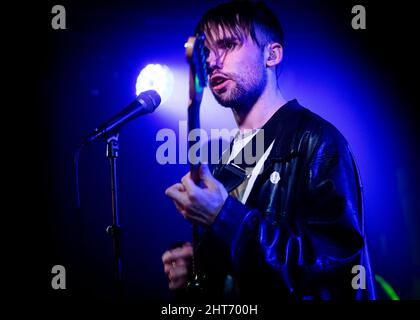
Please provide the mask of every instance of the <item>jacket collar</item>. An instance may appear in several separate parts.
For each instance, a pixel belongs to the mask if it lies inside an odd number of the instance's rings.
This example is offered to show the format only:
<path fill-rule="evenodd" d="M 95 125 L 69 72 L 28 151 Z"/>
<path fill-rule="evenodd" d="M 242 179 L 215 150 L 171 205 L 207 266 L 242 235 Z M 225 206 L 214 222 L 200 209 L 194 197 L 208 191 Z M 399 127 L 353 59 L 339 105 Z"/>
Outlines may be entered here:
<path fill-rule="evenodd" d="M 289 127 L 289 120 L 296 112 L 305 109 L 300 105 L 295 98 L 285 104 L 276 111 L 273 115 L 261 128 L 254 136 L 244 147 L 242 151 L 237 155 L 233 161 L 235 163 L 245 170 L 249 167 L 254 167 L 256 163 L 255 162 L 247 164 L 244 158 L 244 154 L 256 154 L 257 148 L 257 143 L 261 141 L 263 135 L 263 140 L 264 142 L 262 155 L 271 144 L 276 137 L 277 137 Z M 233 140 L 230 145 L 230 151 L 225 159 L 222 156 L 222 163 L 226 163 L 230 153 L 232 150 Z"/>
<path fill-rule="evenodd" d="M 244 147 L 242 151 L 230 162 L 237 164 L 236 168 L 232 168 L 232 165 L 227 165 L 227 161 L 232 150 L 234 140 L 231 141 L 229 152 L 224 152 L 214 172 L 215 177 L 221 181 L 225 186 L 228 185 L 231 187 L 240 184 L 243 180 L 247 178 L 247 168 L 255 166 L 256 162 L 248 164 L 245 161 L 244 154 L 250 154 L 254 155 L 257 149 L 256 143 L 261 140 L 261 136 L 263 133 L 264 151 L 270 146 L 273 140 L 286 135 L 283 133 L 292 131 L 294 129 L 289 127 L 290 121 L 297 112 L 305 109 L 295 99 L 289 101 L 277 110 L 273 115 L 261 128 L 254 136 Z M 278 157 L 279 153 L 287 153 L 288 150 L 277 150 L 279 149 L 274 147 L 266 161 L 267 164 L 271 163 L 273 157 Z M 264 163 L 264 170 L 268 167 Z M 258 158 L 254 160 L 258 162 Z M 276 142 L 275 146 L 279 144 Z"/>

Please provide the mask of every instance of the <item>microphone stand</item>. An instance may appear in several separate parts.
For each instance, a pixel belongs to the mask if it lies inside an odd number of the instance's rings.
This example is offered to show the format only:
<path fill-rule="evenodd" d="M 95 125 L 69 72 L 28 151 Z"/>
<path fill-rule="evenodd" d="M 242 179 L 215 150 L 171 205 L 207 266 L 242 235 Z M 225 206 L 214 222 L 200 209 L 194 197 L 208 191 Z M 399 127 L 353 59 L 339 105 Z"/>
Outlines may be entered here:
<path fill-rule="evenodd" d="M 120 244 L 121 228 L 119 224 L 118 198 L 117 185 L 117 160 L 119 152 L 119 148 L 118 133 L 117 133 L 107 137 L 106 155 L 109 160 L 110 165 L 111 185 L 112 207 L 112 225 L 108 226 L 106 229 L 107 234 L 111 236 L 113 244 L 114 264 L 114 276 L 117 298 L 118 299 L 122 298 L 122 272 L 121 249 Z"/>
<path fill-rule="evenodd" d="M 78 161 L 81 148 L 102 136 L 106 138 L 107 145 L 106 148 L 106 155 L 109 160 L 110 166 L 111 182 L 112 204 L 112 224 L 106 228 L 106 232 L 112 238 L 114 259 L 114 272 L 116 293 L 117 299 L 122 298 L 122 264 L 120 243 L 121 229 L 119 222 L 117 182 L 117 161 L 119 150 L 118 134 L 118 129 L 122 127 L 127 122 L 139 116 L 151 113 L 158 107 L 161 102 L 161 96 L 154 90 L 150 90 L 140 93 L 134 101 L 123 110 L 106 122 L 97 128 L 83 139 L 81 146 L 76 150 L 74 162 L 76 171 L 76 187 L 77 193 L 76 204 L 79 209 L 80 203 L 78 185 Z"/>

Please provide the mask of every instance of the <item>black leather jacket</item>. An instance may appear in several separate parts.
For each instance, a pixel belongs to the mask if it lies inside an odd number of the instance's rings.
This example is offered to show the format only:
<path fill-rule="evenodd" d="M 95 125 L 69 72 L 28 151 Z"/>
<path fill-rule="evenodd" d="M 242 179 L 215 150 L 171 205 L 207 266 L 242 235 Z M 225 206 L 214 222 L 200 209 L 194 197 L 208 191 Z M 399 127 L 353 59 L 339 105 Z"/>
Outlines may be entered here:
<path fill-rule="evenodd" d="M 328 122 L 292 100 L 278 110 L 263 127 L 266 148 L 275 137 L 274 145 L 264 165 L 262 173 L 257 178 L 245 205 L 230 195 L 213 224 L 203 232 L 197 251 L 197 259 L 200 263 L 200 269 L 206 275 L 209 297 L 259 301 L 278 301 L 286 299 L 374 299 L 374 293 L 372 277 L 367 250 L 363 221 L 362 189 L 357 168 L 347 142 L 338 130 Z M 226 174 L 226 166 L 222 160 L 212 173 L 222 182 L 229 191 L 240 183 L 241 178 Z M 351 271 L 355 265 L 363 265 L 365 273 L 364 289 L 353 289 L 352 280 L 357 274 Z M 270 177 L 275 170 L 279 173 L 280 179 L 270 181 Z"/>

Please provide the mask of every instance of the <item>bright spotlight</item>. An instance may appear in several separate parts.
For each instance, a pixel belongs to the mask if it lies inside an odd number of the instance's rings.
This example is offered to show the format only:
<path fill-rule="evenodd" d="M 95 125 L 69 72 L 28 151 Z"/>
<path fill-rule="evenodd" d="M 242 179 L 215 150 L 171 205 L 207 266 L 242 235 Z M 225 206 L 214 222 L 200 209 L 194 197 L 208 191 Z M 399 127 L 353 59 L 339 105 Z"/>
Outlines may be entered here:
<path fill-rule="evenodd" d="M 156 64 L 148 64 L 140 73 L 137 79 L 136 86 L 136 95 L 137 95 L 144 91 L 153 89 L 157 91 L 161 97 L 161 105 L 169 98 L 172 93 L 174 84 L 174 77 L 172 73 L 168 67 L 164 65 Z"/>

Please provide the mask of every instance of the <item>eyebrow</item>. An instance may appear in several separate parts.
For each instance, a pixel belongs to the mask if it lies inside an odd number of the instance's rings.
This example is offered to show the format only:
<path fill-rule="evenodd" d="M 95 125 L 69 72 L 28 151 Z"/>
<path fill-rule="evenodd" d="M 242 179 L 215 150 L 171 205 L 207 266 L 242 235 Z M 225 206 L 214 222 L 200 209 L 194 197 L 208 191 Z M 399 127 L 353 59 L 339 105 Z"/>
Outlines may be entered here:
<path fill-rule="evenodd" d="M 233 42 L 237 42 L 242 43 L 242 41 L 238 38 L 234 36 L 226 36 L 228 37 L 221 38 L 217 40 L 216 40 L 215 44 L 216 46 L 220 46 L 226 43 Z"/>

